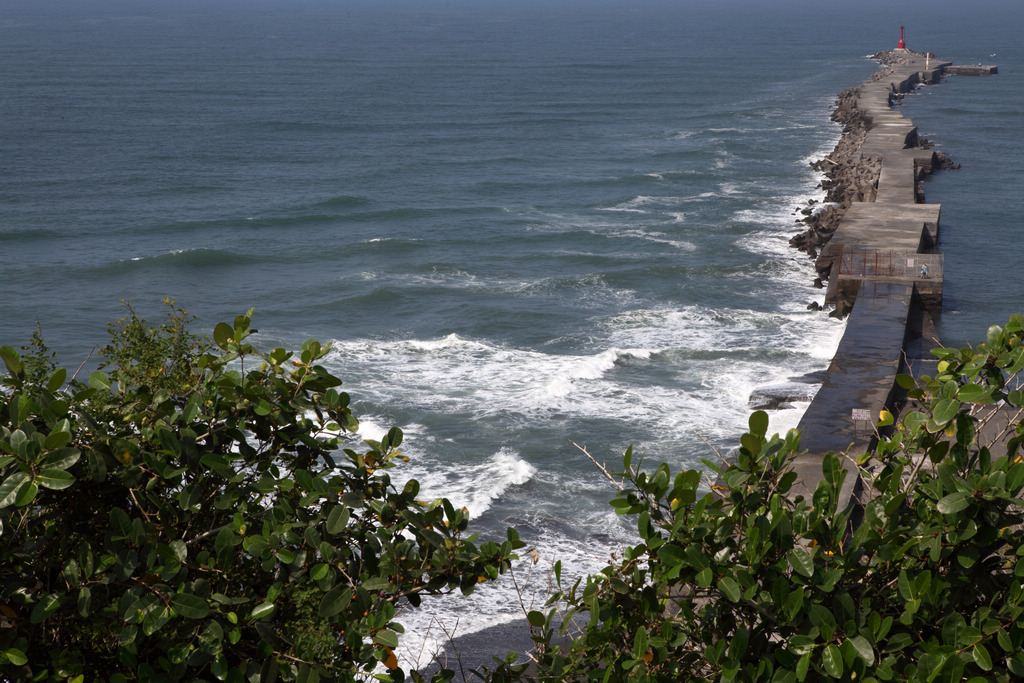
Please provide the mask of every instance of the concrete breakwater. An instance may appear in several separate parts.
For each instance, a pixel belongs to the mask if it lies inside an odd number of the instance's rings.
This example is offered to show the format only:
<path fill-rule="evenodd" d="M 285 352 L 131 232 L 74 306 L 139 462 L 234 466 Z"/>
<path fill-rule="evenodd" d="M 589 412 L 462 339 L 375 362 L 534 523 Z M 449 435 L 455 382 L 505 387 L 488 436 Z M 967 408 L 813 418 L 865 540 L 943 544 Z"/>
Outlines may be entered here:
<path fill-rule="evenodd" d="M 867 82 L 840 95 L 832 118 L 844 124 L 844 136 L 831 154 L 815 166 L 828 176 L 823 183 L 829 204 L 825 208 L 804 210 L 808 229 L 793 238 L 791 244 L 814 257 L 819 286 L 826 287 L 825 305 L 835 306 L 832 315 L 849 316 L 844 334 L 822 384 L 799 424 L 803 453 L 794 464 L 799 492 L 812 493 L 821 477 L 821 463 L 827 451 L 861 453 L 873 446 L 874 426 L 881 408 L 892 408 L 901 398 L 895 379 L 897 373 L 926 371 L 936 335 L 931 316 L 941 311 L 943 272 L 942 254 L 936 252 L 941 205 L 925 204 L 921 181 L 935 168 L 953 165 L 949 158 L 933 151 L 914 125 L 892 106 L 919 84 L 935 83 L 946 73 L 981 75 L 996 73 L 996 66 L 960 68 L 929 55 L 898 50 L 874 55 L 885 67 Z M 859 477 L 850 461 L 843 498 L 847 500 L 856 493 Z"/>

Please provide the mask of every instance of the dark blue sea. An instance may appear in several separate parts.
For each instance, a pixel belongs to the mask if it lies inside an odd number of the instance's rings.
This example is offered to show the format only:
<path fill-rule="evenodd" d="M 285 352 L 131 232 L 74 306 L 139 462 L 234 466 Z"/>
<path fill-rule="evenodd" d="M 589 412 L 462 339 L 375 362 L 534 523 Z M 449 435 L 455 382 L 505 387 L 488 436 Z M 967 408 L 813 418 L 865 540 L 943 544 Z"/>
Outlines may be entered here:
<path fill-rule="evenodd" d="M 470 509 L 484 537 L 513 524 L 542 560 L 530 569 L 539 601 L 553 560 L 562 559 L 569 574 L 597 569 L 630 534 L 608 507 L 609 485 L 570 441 L 613 464 L 630 443 L 648 461 L 688 468 L 733 446 L 746 423 L 750 391 L 825 369 L 844 327 L 806 305 L 823 299 L 807 257 L 787 247 L 801 205 L 824 196 L 809 163 L 830 151 L 842 131 L 827 118 L 835 96 L 879 68 L 866 55 L 894 46 L 904 23 L 908 47 L 962 63 L 997 63 L 1001 73 L 991 78 L 954 77 L 906 98 L 902 110 L 962 169 L 939 173 L 925 185 L 928 201 L 943 203 L 941 245 L 947 256 L 942 339 L 960 346 L 1020 309 L 1024 272 L 1016 263 L 1022 226 L 1016 208 L 1024 176 L 1022 6 L 1016 2 L 788 2 L 616 0 L 499 2 L 495 0 L 345 1 L 0 0 L 0 344 L 23 345 L 37 325 L 68 367 L 76 368 L 106 336 L 104 324 L 124 314 L 122 299 L 156 322 L 165 296 L 199 316 L 202 331 L 255 306 L 259 345 L 295 347 L 311 337 L 334 344 L 328 365 L 346 381 L 367 438 L 399 425 L 412 463 L 398 473 Z M 405 657 L 425 661 L 446 630 L 462 634 L 523 616 L 511 584 L 504 580 L 466 601 L 448 598 L 400 618 L 410 630 Z M 775 431 L 796 426 L 804 405 L 772 412 Z"/>

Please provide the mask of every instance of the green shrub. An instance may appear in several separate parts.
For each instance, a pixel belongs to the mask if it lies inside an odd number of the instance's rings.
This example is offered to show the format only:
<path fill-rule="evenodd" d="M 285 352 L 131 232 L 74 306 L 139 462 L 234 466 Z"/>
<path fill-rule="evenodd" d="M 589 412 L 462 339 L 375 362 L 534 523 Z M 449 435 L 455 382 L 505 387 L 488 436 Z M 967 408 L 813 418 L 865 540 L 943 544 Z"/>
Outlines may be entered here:
<path fill-rule="evenodd" d="M 1005 328 L 991 327 L 986 342 L 975 348 L 934 350 L 940 359 L 936 377 L 898 377 L 912 401 L 897 424 L 886 411 L 879 426 L 886 430 L 874 452 L 858 458 L 865 491 L 859 506 L 840 508 L 840 490 L 847 471 L 833 452 L 824 458 L 820 483 L 809 500 L 792 492 L 795 476 L 787 466 L 800 453 L 798 433 L 767 437 L 767 415 L 754 413 L 733 464 L 719 470 L 719 483 L 709 486 L 695 470 L 673 475 L 664 464 L 651 473 L 634 468 L 629 450 L 624 457 L 620 492 L 611 503 L 619 513 L 635 517 L 639 542 L 601 572 L 568 586 L 560 582 L 547 612 L 530 612 L 538 664 L 528 675 L 546 680 L 661 681 L 704 680 L 771 681 L 838 680 L 1007 681 L 1024 677 L 1024 543 L 1021 491 L 1024 487 L 1024 462 L 1017 451 L 1024 434 L 1020 419 L 1024 395 L 1016 386 L 1016 375 L 1024 366 L 1024 317 L 1014 316 Z M 491 673 L 494 681 L 525 677 L 521 667 L 504 664 Z M 1002 417 L 1009 426 L 993 432 L 992 425 Z"/>
<path fill-rule="evenodd" d="M 38 337 L 22 356 L 9 346 L 0 349 L 7 373 L 0 381 L 0 680 L 286 680 L 404 679 L 394 653 L 403 627 L 394 620 L 398 604 L 418 605 L 422 596 L 459 589 L 466 593 L 505 570 L 520 543 L 511 530 L 505 542 L 476 544 L 466 533 L 468 515 L 445 500 L 420 503 L 415 480 L 396 491 L 387 472 L 401 456 L 402 433 L 394 428 L 379 442 L 353 439 L 357 424 L 339 380 L 319 363 L 330 350 L 311 339 L 296 354 L 280 349 L 260 353 L 249 342 L 252 311 L 214 329 L 212 342 L 188 331 L 189 316 L 172 304 L 166 323 L 152 328 L 132 312 L 110 327 L 111 343 L 101 351 L 103 366 L 84 383 L 69 379 Z"/>

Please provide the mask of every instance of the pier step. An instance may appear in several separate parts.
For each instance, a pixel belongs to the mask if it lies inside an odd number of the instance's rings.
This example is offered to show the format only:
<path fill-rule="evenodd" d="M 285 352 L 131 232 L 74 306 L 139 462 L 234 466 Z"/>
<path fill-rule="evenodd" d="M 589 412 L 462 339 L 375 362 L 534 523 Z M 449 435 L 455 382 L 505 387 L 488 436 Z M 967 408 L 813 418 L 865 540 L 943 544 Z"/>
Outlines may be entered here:
<path fill-rule="evenodd" d="M 949 65 L 944 68 L 944 73 L 952 75 L 968 75 L 975 76 L 992 75 L 998 73 L 998 67 L 994 65 Z"/>

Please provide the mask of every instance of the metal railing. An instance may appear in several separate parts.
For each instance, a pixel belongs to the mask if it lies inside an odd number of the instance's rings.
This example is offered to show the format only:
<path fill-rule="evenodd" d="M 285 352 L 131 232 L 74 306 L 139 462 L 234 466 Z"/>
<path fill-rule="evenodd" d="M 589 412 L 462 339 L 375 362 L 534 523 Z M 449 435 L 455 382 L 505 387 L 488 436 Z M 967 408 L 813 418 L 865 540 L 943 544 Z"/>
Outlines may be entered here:
<path fill-rule="evenodd" d="M 838 278 L 889 278 L 912 279 L 942 278 L 943 270 L 943 254 L 928 254 L 904 251 L 878 251 L 866 249 L 852 249 L 844 248 L 837 259 L 838 267 Z"/>

